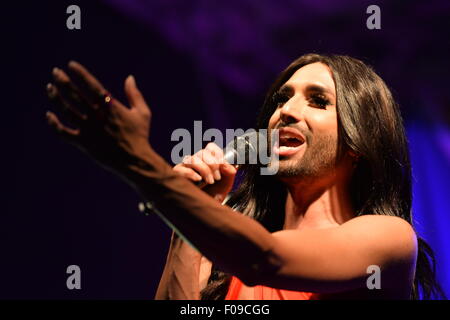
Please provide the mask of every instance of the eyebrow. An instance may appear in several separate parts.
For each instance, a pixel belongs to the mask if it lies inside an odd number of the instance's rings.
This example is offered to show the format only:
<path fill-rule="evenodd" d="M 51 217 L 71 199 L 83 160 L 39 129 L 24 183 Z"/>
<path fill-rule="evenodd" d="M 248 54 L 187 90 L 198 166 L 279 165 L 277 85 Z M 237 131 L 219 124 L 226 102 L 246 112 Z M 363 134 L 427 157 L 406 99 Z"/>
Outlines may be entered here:
<path fill-rule="evenodd" d="M 309 92 L 313 92 L 329 94 L 330 95 L 335 96 L 335 94 L 328 88 L 321 85 L 311 83 L 306 86 L 305 91 Z M 295 90 L 292 85 L 286 84 L 285 84 L 277 90 L 277 93 L 289 95 L 292 95 L 295 91 Z"/>
<path fill-rule="evenodd" d="M 321 85 L 315 84 L 308 84 L 305 90 L 309 92 L 315 92 L 328 94 L 332 96 L 335 96 L 335 94 L 328 88 Z"/>
<path fill-rule="evenodd" d="M 285 84 L 279 88 L 276 92 L 277 93 L 282 94 L 291 95 L 295 92 L 294 88 L 290 85 Z"/>

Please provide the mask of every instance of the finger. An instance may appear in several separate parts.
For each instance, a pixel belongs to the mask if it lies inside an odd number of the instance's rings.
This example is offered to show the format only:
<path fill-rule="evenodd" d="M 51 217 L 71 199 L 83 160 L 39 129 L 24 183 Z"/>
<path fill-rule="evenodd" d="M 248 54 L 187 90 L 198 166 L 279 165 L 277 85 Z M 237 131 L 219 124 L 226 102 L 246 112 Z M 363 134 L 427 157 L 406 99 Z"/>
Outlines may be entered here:
<path fill-rule="evenodd" d="M 107 91 L 96 77 L 91 74 L 86 68 L 79 63 L 75 61 L 70 61 L 68 65 L 70 70 L 73 71 L 74 75 L 83 85 L 88 90 L 87 95 L 92 102 L 96 105 L 102 107 L 102 111 L 107 111 L 106 114 L 108 116 L 115 116 L 116 111 L 119 114 L 129 109 L 118 100 L 110 96 L 109 92 Z"/>
<path fill-rule="evenodd" d="M 225 163 L 220 165 L 220 168 L 219 168 L 223 176 L 231 176 L 229 175 L 235 176 L 237 173 L 238 168 L 237 167 L 227 163 Z"/>
<path fill-rule="evenodd" d="M 189 156 L 185 156 L 182 161 L 183 164 L 194 164 L 194 162 L 200 162 L 204 163 L 209 166 L 214 168 L 218 168 L 219 164 L 217 160 L 213 157 L 209 151 L 205 149 L 202 149 L 193 155 Z"/>
<path fill-rule="evenodd" d="M 196 172 L 192 169 L 186 167 L 182 165 L 178 165 L 174 167 L 173 170 L 182 176 L 196 182 L 202 180 L 202 177 Z"/>
<path fill-rule="evenodd" d="M 47 94 L 50 100 L 57 108 L 61 110 L 71 123 L 78 125 L 87 118 L 87 117 L 80 112 L 76 109 L 71 106 L 62 96 L 57 88 L 53 85 L 49 83 L 47 86 Z"/>
<path fill-rule="evenodd" d="M 138 88 L 137 87 L 136 82 L 134 76 L 130 75 L 126 78 L 125 83 L 125 91 L 129 103 L 132 108 L 137 108 L 150 111 L 146 102 L 142 94 Z"/>
<path fill-rule="evenodd" d="M 72 81 L 68 75 L 62 70 L 58 68 L 53 68 L 52 72 L 56 87 L 57 87 L 60 93 L 65 99 L 70 101 L 74 106 L 81 107 L 89 111 L 89 104 L 87 100 L 83 95 L 79 89 Z"/>
<path fill-rule="evenodd" d="M 221 184 L 207 185 L 203 190 L 221 202 L 231 190 L 233 186 L 234 181 L 236 174 L 236 169 L 232 166 L 228 164 L 221 164 L 220 167 L 222 177 L 220 183 Z"/>
<path fill-rule="evenodd" d="M 222 149 L 216 144 L 212 142 L 209 142 L 205 148 L 207 150 L 214 156 L 218 163 L 222 163 L 225 161 L 223 157 L 224 157 L 224 154 Z"/>
<path fill-rule="evenodd" d="M 224 157 L 223 150 L 216 144 L 212 142 L 211 142 L 209 143 L 208 143 L 205 149 L 206 150 L 213 156 L 216 161 L 217 164 L 221 164 L 225 162 Z M 214 167 L 214 173 L 216 181 L 221 179 L 221 174 L 219 168 L 219 166 L 215 166 L 217 167 Z"/>
<path fill-rule="evenodd" d="M 237 171 L 238 170 L 231 165 L 229 164 L 222 164 L 219 169 L 221 173 L 223 184 L 229 186 L 229 188 L 231 188 L 233 184 Z"/>
<path fill-rule="evenodd" d="M 99 81 L 83 66 L 79 63 L 75 61 L 70 61 L 68 65 L 69 69 L 74 73 L 75 78 L 81 82 L 87 90 L 87 95 L 96 102 L 100 101 L 103 102 L 104 95 L 108 92 Z"/>
<path fill-rule="evenodd" d="M 202 159 L 210 168 L 213 173 L 214 179 L 218 181 L 219 179 L 220 181 L 221 177 L 219 167 L 219 161 L 213 156 L 209 150 L 205 149 L 203 150 L 197 154 L 197 156 L 202 158 Z"/>
<path fill-rule="evenodd" d="M 57 116 L 52 112 L 48 111 L 47 110 L 46 116 L 48 123 L 56 132 L 56 133 L 64 139 L 70 142 L 74 142 L 77 137 L 78 137 L 80 132 L 79 129 L 74 129 L 67 127 L 61 123 Z"/>
<path fill-rule="evenodd" d="M 184 163 L 184 167 L 185 166 L 194 170 L 199 174 L 200 174 L 203 180 L 210 184 L 214 184 L 214 177 L 211 169 L 197 154 L 185 159 Z"/>

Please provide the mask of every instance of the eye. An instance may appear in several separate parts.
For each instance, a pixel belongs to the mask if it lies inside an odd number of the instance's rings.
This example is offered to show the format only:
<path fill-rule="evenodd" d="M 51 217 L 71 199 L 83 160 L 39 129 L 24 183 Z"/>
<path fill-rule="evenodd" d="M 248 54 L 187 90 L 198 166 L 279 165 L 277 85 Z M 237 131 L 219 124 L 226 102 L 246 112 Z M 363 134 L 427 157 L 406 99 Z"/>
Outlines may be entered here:
<path fill-rule="evenodd" d="M 275 106 L 278 108 L 288 101 L 290 98 L 286 93 L 278 92 L 277 92 L 272 96 L 272 100 Z"/>
<path fill-rule="evenodd" d="M 309 102 L 318 107 L 321 109 L 326 109 L 327 106 L 332 104 L 331 103 L 330 100 L 326 98 L 323 94 L 313 94 L 308 98 Z"/>

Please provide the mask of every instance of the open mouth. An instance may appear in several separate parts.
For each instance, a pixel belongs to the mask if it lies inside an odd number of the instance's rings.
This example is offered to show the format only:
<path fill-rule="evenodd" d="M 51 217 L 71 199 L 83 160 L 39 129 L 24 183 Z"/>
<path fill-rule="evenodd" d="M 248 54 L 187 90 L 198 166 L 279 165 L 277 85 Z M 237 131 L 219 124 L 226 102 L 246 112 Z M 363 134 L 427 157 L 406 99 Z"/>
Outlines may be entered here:
<path fill-rule="evenodd" d="M 305 143 L 305 138 L 296 130 L 292 128 L 281 128 L 279 131 L 279 143 L 275 144 L 273 151 L 280 156 L 288 156 L 297 153 L 302 147 Z"/>
<path fill-rule="evenodd" d="M 295 137 L 287 137 L 285 136 L 280 138 L 280 147 L 284 147 L 293 148 L 297 147 L 303 144 L 304 142 L 299 139 Z"/>

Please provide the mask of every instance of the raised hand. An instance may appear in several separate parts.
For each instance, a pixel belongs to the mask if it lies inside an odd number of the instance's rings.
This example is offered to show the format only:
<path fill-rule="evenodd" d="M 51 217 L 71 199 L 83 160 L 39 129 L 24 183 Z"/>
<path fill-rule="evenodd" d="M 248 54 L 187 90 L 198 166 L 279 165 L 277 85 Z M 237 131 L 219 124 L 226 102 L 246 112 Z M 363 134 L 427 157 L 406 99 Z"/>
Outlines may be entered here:
<path fill-rule="evenodd" d="M 72 61 L 67 65 L 73 76 L 73 80 L 62 69 L 54 68 L 52 72 L 54 82 L 47 85 L 47 93 L 50 100 L 70 125 L 66 125 L 55 113 L 48 111 L 46 115 L 49 124 L 59 136 L 88 154 L 106 168 L 120 173 L 121 168 L 130 164 L 130 157 L 144 149 L 149 148 L 149 134 L 151 118 L 151 111 L 138 88 L 133 76 L 128 76 L 125 81 L 124 89 L 129 103 L 128 107 L 113 97 L 103 86 L 87 69 L 77 62 Z"/>

